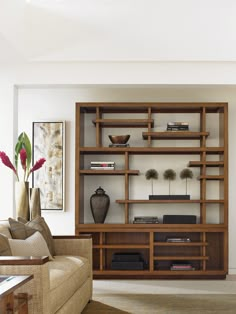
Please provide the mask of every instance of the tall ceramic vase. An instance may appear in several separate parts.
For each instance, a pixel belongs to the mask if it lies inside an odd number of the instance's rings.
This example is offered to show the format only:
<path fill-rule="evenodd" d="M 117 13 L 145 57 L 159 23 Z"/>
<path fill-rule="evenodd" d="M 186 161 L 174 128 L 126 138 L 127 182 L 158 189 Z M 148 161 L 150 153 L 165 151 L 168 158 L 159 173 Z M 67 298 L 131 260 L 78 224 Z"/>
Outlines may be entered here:
<path fill-rule="evenodd" d="M 40 194 L 40 188 L 30 188 L 30 204 L 29 202 L 30 208 L 30 214 L 31 220 L 39 216 L 41 216 L 41 211 Z"/>
<path fill-rule="evenodd" d="M 15 185 L 15 199 L 16 213 L 16 217 L 21 217 L 27 220 L 29 220 L 30 216 L 29 205 L 29 182 L 16 182 Z"/>
<path fill-rule="evenodd" d="M 91 197 L 90 200 L 90 205 L 92 213 L 94 220 L 95 223 L 104 223 L 109 207 L 110 203 L 110 199 L 109 197 L 101 187 L 99 187 Z"/>

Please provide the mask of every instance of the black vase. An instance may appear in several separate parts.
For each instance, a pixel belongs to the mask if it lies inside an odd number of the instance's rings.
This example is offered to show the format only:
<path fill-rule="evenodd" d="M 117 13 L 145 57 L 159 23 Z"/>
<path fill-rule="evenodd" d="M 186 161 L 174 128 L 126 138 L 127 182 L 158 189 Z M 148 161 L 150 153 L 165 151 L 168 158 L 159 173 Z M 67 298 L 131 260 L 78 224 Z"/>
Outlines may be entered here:
<path fill-rule="evenodd" d="M 90 205 L 92 213 L 94 220 L 95 223 L 104 223 L 109 207 L 110 203 L 110 199 L 109 197 L 101 187 L 99 187 L 91 197 L 90 200 Z"/>

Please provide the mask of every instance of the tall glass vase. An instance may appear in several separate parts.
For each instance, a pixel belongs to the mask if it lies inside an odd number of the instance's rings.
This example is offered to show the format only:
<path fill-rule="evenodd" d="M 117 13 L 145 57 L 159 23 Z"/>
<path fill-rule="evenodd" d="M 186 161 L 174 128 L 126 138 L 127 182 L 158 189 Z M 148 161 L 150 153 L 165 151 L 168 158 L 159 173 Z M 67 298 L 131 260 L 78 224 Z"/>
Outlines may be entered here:
<path fill-rule="evenodd" d="M 30 218 L 29 203 L 29 182 L 16 182 L 15 185 L 15 199 L 16 213 L 16 217 L 21 217 L 27 220 L 31 219 Z"/>
<path fill-rule="evenodd" d="M 41 216 L 41 211 L 40 194 L 40 188 L 30 188 L 30 212 L 31 220 L 39 216 Z"/>

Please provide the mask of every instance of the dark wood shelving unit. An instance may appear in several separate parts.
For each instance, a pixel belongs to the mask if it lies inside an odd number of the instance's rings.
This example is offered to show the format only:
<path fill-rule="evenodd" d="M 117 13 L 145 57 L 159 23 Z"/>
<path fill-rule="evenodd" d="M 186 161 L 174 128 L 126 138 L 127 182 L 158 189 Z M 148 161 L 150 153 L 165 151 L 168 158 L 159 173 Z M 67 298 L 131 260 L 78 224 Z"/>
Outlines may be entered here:
<path fill-rule="evenodd" d="M 75 198 L 75 234 L 91 233 L 93 237 L 93 260 L 94 278 L 109 279 L 141 278 L 145 279 L 162 278 L 225 279 L 228 272 L 228 107 L 227 103 L 120 103 L 76 103 L 76 115 Z M 185 155 L 191 157 L 187 164 L 188 167 L 193 167 L 195 171 L 199 171 L 198 183 L 199 187 L 199 198 L 187 200 L 164 200 L 132 199 L 130 191 L 134 180 L 138 179 L 141 174 L 139 167 L 133 165 L 133 160 L 139 155 L 162 158 L 167 155 L 175 157 Z M 86 220 L 86 214 L 90 209 L 85 198 L 87 180 L 92 176 L 98 179 L 102 186 L 108 177 L 114 176 L 114 180 L 124 180 L 119 187 L 121 197 L 116 198 L 111 206 L 117 205 L 124 218 L 122 223 L 115 220 L 110 223 L 96 224 Z M 135 207 L 143 204 L 147 207 L 155 205 L 157 209 L 163 205 L 167 214 L 172 214 L 171 206 L 181 204 L 188 207 L 191 215 L 191 208 L 198 208 L 199 215 L 197 224 L 135 224 L 130 222 Z M 178 114 L 185 115 L 194 115 L 199 122 L 199 130 L 177 131 L 155 131 L 156 122 L 163 114 L 167 114 L 170 120 Z M 145 268 L 141 270 L 113 270 L 111 264 L 113 254 L 118 252 L 140 253 L 145 261 Z M 130 129 L 137 138 L 137 144 L 125 147 L 108 147 L 104 142 L 105 132 L 113 133 L 113 128 L 123 128 L 128 135 Z M 104 160 L 110 160 L 113 155 L 121 161 L 122 169 L 104 170 L 85 169 L 84 165 L 88 164 L 87 159 L 91 161 L 91 156 L 98 156 Z M 172 261 L 189 262 L 193 265 L 194 270 L 171 270 Z M 208 221 L 208 212 L 212 212 L 214 205 L 219 211 L 219 222 Z M 189 237 L 191 242 L 167 242 L 166 237 L 180 238 Z M 219 126 L 217 134 L 214 127 L 209 127 L 212 114 L 216 115 Z M 207 191 L 210 184 L 217 184 L 214 195 L 208 199 Z M 86 133 L 88 129 L 93 133 L 93 140 L 95 144 L 91 146 L 90 140 L 87 146 Z M 162 144 L 168 139 L 169 146 Z M 187 146 L 181 146 L 183 139 Z"/>

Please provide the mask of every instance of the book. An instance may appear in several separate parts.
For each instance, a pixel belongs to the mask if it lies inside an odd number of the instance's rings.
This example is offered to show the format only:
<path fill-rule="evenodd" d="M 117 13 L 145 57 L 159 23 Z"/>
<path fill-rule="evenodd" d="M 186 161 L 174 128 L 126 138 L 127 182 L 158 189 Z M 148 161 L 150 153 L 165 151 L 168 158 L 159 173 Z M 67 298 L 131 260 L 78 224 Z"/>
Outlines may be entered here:
<path fill-rule="evenodd" d="M 91 161 L 91 165 L 94 164 L 102 164 L 109 165 L 113 165 L 116 163 L 113 161 Z"/>
<path fill-rule="evenodd" d="M 195 269 L 190 262 L 184 261 L 176 261 L 172 263 L 170 269 L 173 270 L 195 270 Z"/>
<path fill-rule="evenodd" d="M 189 130 L 189 123 L 187 122 L 168 122 L 167 125 L 167 130 L 172 131 Z"/>
<path fill-rule="evenodd" d="M 154 223 L 159 223 L 158 217 L 154 216 L 136 216 L 138 217 L 134 217 L 133 223 L 151 223 L 149 224 Z"/>
<path fill-rule="evenodd" d="M 178 131 L 183 130 L 188 131 L 189 129 L 189 127 L 187 126 L 167 126 L 167 132 L 168 130 L 171 131 Z"/>
<path fill-rule="evenodd" d="M 115 166 L 115 162 L 101 162 L 97 161 L 99 162 L 91 162 L 90 165 L 94 167 L 113 167 Z"/>
<path fill-rule="evenodd" d="M 192 268 L 192 265 L 190 264 L 186 264 L 182 263 L 184 264 L 172 264 L 171 267 L 180 268 Z"/>
<path fill-rule="evenodd" d="M 166 242 L 191 242 L 191 239 L 189 238 L 168 238 L 167 237 Z"/>
<path fill-rule="evenodd" d="M 114 163 L 113 165 L 111 164 L 91 164 L 91 167 L 114 167 Z"/>
<path fill-rule="evenodd" d="M 188 268 L 182 267 L 184 268 L 178 268 L 172 267 L 169 269 L 174 270 L 180 271 L 181 270 L 186 271 L 195 270 L 195 268 L 194 267 Z"/>
<path fill-rule="evenodd" d="M 97 170 L 114 170 L 115 168 L 115 162 L 113 161 L 91 161 L 90 164 L 91 165 L 90 169 Z"/>
<path fill-rule="evenodd" d="M 183 122 L 179 121 L 175 122 L 177 121 L 173 122 L 168 122 L 167 125 L 170 126 L 177 126 L 175 125 L 180 126 L 187 126 L 190 124 L 187 122 Z"/>
<path fill-rule="evenodd" d="M 91 166 L 90 169 L 93 170 L 114 170 L 115 168 L 116 167 L 108 166 L 109 167 L 101 166 Z"/>

